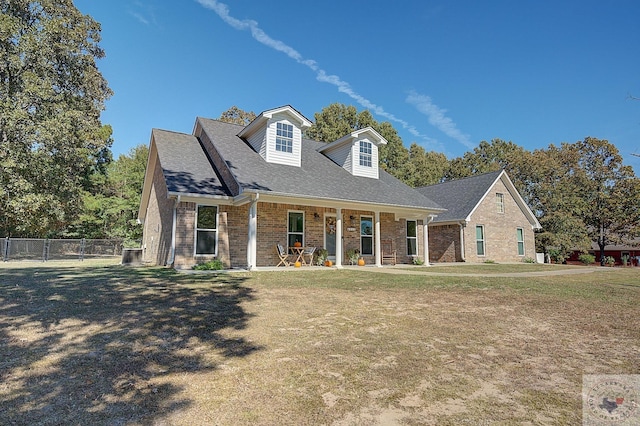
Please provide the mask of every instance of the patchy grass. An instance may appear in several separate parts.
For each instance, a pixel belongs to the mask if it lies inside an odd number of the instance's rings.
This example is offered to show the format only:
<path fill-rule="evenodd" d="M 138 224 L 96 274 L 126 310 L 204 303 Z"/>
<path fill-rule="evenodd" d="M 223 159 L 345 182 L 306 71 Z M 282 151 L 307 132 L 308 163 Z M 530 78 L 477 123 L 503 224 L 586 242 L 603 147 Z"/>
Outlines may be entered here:
<path fill-rule="evenodd" d="M 589 274 L 533 277 L 447 276 L 432 274 L 436 268 L 422 268 L 424 275 L 393 275 L 368 271 L 316 269 L 283 273 L 183 274 L 162 268 L 129 268 L 106 263 L 8 263 L 0 266 L 0 419 L 7 424 L 222 424 L 336 424 L 580 424 L 582 374 L 638 374 L 640 368 L 640 279 L 633 268 L 601 268 Z M 534 271 L 526 265 L 475 265 L 482 270 L 497 273 Z M 450 273 L 458 267 L 441 267 Z"/>

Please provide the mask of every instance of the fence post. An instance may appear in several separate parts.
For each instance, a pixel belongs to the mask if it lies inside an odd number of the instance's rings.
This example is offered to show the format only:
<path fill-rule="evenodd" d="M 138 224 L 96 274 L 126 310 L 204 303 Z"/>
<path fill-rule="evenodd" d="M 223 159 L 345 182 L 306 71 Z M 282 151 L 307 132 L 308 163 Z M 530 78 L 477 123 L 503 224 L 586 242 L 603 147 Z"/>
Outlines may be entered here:
<path fill-rule="evenodd" d="M 85 248 L 85 238 L 83 238 L 81 239 L 80 252 L 80 260 L 82 261 L 84 260 Z"/>
<path fill-rule="evenodd" d="M 9 259 L 9 237 L 5 237 L 3 244 L 4 244 L 4 254 L 3 261 L 7 262 Z"/>
<path fill-rule="evenodd" d="M 43 262 L 47 262 L 48 261 L 49 253 L 49 244 L 50 240 L 48 238 L 44 240 L 43 245 Z"/>

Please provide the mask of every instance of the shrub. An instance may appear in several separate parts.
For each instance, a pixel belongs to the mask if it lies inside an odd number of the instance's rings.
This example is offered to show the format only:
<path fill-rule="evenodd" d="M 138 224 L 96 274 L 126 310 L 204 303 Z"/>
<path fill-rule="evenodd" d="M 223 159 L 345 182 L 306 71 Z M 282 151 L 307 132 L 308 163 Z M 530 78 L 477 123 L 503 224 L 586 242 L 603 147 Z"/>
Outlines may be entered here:
<path fill-rule="evenodd" d="M 493 260 L 489 259 L 486 260 L 485 259 L 483 263 L 488 264 L 495 264 L 497 263 Z"/>
<path fill-rule="evenodd" d="M 416 256 L 414 258 L 413 256 L 412 262 L 414 265 L 418 265 L 419 266 L 424 264 L 424 261 L 420 258 Z"/>
<path fill-rule="evenodd" d="M 524 264 L 525 263 L 529 263 L 531 264 L 536 263 L 536 260 L 530 257 L 526 257 L 522 260 Z"/>
<path fill-rule="evenodd" d="M 595 261 L 595 256 L 587 253 L 584 253 L 579 255 L 579 259 L 583 264 L 588 265 L 593 264 Z"/>
<path fill-rule="evenodd" d="M 194 265 L 192 269 L 197 270 L 220 270 L 224 269 L 224 266 L 222 262 L 218 259 L 214 259 L 209 261 L 195 265 Z"/>
<path fill-rule="evenodd" d="M 550 249 L 548 252 L 550 258 L 553 262 L 558 263 L 563 263 L 565 259 L 564 255 L 562 253 L 559 249 Z"/>
<path fill-rule="evenodd" d="M 606 265 L 613 266 L 615 263 L 615 258 L 611 256 L 606 256 L 604 259 L 605 266 Z"/>

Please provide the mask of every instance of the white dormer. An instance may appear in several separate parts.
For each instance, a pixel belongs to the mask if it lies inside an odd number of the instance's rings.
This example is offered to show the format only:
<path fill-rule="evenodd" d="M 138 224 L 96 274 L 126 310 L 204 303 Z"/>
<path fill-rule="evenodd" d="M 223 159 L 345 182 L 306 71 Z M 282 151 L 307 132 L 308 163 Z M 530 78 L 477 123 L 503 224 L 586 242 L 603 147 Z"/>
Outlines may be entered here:
<path fill-rule="evenodd" d="M 301 167 L 302 129 L 311 126 L 311 122 L 290 106 L 285 106 L 263 112 L 237 135 L 246 140 L 267 162 Z"/>
<path fill-rule="evenodd" d="M 379 146 L 387 144 L 387 142 L 380 134 L 370 127 L 356 130 L 334 142 L 331 143 L 319 150 L 321 152 L 355 176 L 360 176 L 378 179 L 379 175 L 378 164 L 378 156 Z"/>

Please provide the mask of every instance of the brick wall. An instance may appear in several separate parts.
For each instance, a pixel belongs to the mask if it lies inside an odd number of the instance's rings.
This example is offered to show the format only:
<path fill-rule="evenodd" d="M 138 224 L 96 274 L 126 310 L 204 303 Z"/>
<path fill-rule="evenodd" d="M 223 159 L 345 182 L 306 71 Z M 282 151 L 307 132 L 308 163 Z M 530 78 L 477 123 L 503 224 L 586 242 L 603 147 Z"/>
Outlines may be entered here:
<path fill-rule="evenodd" d="M 145 217 L 143 237 L 143 262 L 158 265 L 166 265 L 170 254 L 171 246 L 171 240 L 173 208 L 174 203 L 173 199 L 169 199 L 167 189 L 159 162 L 155 161 L 156 166 L 154 170 L 149 203 L 148 203 Z"/>
<path fill-rule="evenodd" d="M 464 234 L 466 262 L 483 262 L 487 260 L 507 262 L 520 262 L 526 257 L 535 258 L 535 251 L 534 234 L 530 223 L 503 183 L 499 180 L 474 212 L 470 222 L 465 228 Z M 484 225 L 485 245 L 485 256 L 478 256 L 476 248 L 476 225 Z M 516 235 L 516 228 L 522 228 L 524 232 L 525 252 L 524 256 L 519 256 Z M 498 213 L 496 203 L 496 193 L 504 193 L 504 213 Z"/>
<path fill-rule="evenodd" d="M 429 257 L 431 262 L 456 262 L 461 260 L 460 226 L 456 224 L 457 225 L 433 225 L 429 226 Z"/>

